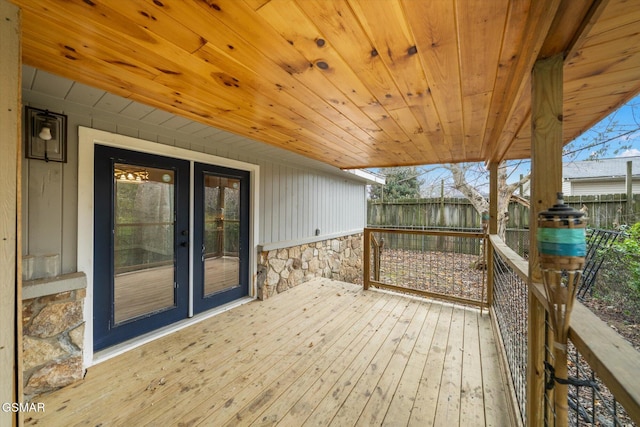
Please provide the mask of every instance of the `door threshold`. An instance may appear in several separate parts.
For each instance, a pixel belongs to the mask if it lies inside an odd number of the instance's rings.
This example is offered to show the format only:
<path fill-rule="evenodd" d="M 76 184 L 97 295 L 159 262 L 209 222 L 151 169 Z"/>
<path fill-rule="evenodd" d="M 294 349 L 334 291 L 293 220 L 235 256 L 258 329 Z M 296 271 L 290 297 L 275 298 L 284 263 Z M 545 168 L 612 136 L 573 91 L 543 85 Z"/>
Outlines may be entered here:
<path fill-rule="evenodd" d="M 85 369 L 105 361 L 150 342 L 180 330 L 198 323 L 204 320 L 255 300 L 253 297 L 243 297 L 189 318 L 174 323 L 124 342 L 112 346 L 94 353 L 91 365 L 85 367 Z"/>

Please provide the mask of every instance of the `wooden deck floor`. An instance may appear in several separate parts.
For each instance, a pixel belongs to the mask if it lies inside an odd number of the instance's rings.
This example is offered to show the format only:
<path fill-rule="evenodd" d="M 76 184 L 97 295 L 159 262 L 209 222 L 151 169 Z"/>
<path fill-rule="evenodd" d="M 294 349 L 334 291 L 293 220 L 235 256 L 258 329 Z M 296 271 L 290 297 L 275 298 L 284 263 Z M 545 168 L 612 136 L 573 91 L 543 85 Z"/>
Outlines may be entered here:
<path fill-rule="evenodd" d="M 25 425 L 54 426 L 91 425 L 222 426 L 226 425 L 335 426 L 373 425 L 410 426 L 509 426 L 504 385 L 501 379 L 489 317 L 475 309 L 409 298 L 324 279 L 315 279 L 266 301 L 255 301 L 221 314 L 90 368 L 85 379 L 73 385 L 34 400 L 45 404 L 45 413 L 28 413 Z"/>

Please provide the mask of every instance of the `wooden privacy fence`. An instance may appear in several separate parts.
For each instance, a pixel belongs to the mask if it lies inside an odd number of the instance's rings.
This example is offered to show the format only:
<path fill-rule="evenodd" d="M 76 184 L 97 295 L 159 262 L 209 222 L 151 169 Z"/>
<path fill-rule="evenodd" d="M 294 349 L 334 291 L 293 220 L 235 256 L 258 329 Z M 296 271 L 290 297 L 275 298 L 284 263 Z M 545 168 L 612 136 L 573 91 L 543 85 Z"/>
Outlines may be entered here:
<path fill-rule="evenodd" d="M 429 198 L 427 199 L 415 199 L 384 201 L 368 201 L 367 208 L 367 225 L 374 227 L 389 227 L 402 228 L 406 227 L 435 229 L 441 227 L 449 229 L 464 230 L 481 229 L 481 219 L 479 214 L 466 198 Z M 623 224 L 631 225 L 640 219 L 640 194 L 634 194 L 630 211 L 627 203 L 626 194 L 614 194 L 610 195 L 582 196 L 564 196 L 565 203 L 577 209 L 587 208 L 587 226 L 592 228 L 611 229 Z M 513 202 L 509 205 L 509 219 L 506 227 L 523 229 L 529 227 L 529 209 L 521 204 Z"/>
<path fill-rule="evenodd" d="M 428 228 L 446 227 L 458 229 L 477 228 L 481 227 L 480 217 L 468 200 L 463 198 L 453 198 L 437 199 L 413 199 L 378 202 L 379 201 L 368 201 L 367 208 L 368 226 L 410 227 L 417 228 L 421 227 Z"/>

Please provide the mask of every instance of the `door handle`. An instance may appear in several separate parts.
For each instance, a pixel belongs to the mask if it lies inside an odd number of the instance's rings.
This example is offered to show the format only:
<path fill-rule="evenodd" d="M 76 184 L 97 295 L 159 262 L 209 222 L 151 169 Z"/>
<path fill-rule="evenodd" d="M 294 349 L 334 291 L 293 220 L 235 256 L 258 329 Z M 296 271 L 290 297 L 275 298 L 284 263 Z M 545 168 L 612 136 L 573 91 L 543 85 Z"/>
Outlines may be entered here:
<path fill-rule="evenodd" d="M 186 247 L 184 248 L 188 247 L 188 241 L 184 241 L 186 242 L 181 242 L 180 245 L 182 247 Z"/>

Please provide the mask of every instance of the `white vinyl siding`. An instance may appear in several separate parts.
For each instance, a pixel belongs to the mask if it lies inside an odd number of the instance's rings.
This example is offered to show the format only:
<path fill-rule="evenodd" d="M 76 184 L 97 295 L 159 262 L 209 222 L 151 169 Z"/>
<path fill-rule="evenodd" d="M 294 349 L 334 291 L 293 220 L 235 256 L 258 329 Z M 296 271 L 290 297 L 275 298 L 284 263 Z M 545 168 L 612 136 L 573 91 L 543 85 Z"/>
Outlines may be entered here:
<path fill-rule="evenodd" d="M 620 194 L 626 193 L 626 183 L 624 178 L 620 179 L 612 178 L 608 180 L 582 180 L 566 181 L 569 185 L 569 191 L 565 194 L 574 196 L 589 195 Z M 632 192 L 636 194 L 640 193 L 640 179 L 633 179 Z"/>
<path fill-rule="evenodd" d="M 301 170 L 285 165 L 264 162 L 260 164 L 262 189 L 261 206 L 260 243 L 265 244 L 306 239 L 315 235 L 316 229 L 320 230 L 320 236 L 365 228 L 365 184 L 335 176 L 325 175 L 309 170 Z"/>

